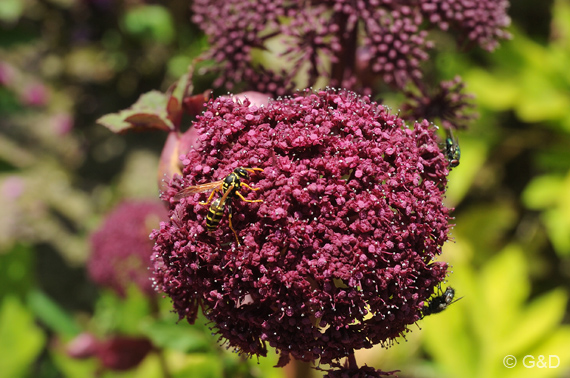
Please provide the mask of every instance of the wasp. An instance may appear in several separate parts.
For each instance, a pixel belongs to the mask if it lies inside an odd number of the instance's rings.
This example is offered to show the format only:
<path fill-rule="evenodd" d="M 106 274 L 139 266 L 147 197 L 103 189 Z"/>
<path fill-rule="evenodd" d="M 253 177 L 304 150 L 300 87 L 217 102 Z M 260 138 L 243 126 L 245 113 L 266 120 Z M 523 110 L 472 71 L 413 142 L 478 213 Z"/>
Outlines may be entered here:
<path fill-rule="evenodd" d="M 459 165 L 461 153 L 459 145 L 457 140 L 450 129 L 446 129 L 447 136 L 445 142 L 445 154 L 447 158 L 449 163 L 449 167 L 452 168 L 456 167 Z"/>
<path fill-rule="evenodd" d="M 206 227 L 209 233 L 216 230 L 224 214 L 226 207 L 228 210 L 228 215 L 229 225 L 235 236 L 238 244 L 240 244 L 238 236 L 232 224 L 232 211 L 231 204 L 236 194 L 245 202 L 264 202 L 260 199 L 256 200 L 247 200 L 239 191 L 243 186 L 253 191 L 259 190 L 259 188 L 253 188 L 241 180 L 249 180 L 249 174 L 258 171 L 264 171 L 260 168 L 250 168 L 238 167 L 223 179 L 218 181 L 188 187 L 182 190 L 174 196 L 174 199 L 180 199 L 193 194 L 212 191 L 206 202 L 199 202 L 200 205 L 210 205 L 206 219 Z M 217 192 L 221 192 L 221 197 L 212 200 Z"/>
<path fill-rule="evenodd" d="M 422 317 L 428 316 L 434 314 L 439 313 L 446 309 L 450 305 L 462 298 L 459 298 L 453 301 L 455 294 L 455 290 L 451 287 L 447 287 L 445 292 L 441 292 L 441 289 L 439 289 L 439 295 L 435 297 L 428 301 L 427 306 L 424 306 L 422 310 Z"/>

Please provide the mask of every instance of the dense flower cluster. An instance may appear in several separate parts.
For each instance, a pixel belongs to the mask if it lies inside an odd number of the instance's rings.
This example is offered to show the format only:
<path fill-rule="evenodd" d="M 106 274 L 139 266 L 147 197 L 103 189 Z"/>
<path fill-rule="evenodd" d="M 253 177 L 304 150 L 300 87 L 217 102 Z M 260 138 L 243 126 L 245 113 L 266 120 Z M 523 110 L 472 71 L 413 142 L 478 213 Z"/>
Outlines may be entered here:
<path fill-rule="evenodd" d="M 97 284 L 114 289 L 119 295 L 124 296 L 128 285 L 133 284 L 137 285 L 141 291 L 151 296 L 154 292 L 150 278 L 151 274 L 149 270 L 152 244 L 148 237 L 149 231 L 158 224 L 160 220 L 166 219 L 167 213 L 163 205 L 156 201 L 132 201 L 122 203 L 109 214 L 102 225 L 91 237 L 91 246 L 92 252 L 88 264 L 88 272 L 92 280 Z"/>
<path fill-rule="evenodd" d="M 425 122 L 409 127 L 388 109 L 352 92 L 329 90 L 316 92 L 306 91 L 294 97 L 274 100 L 261 107 L 230 98 L 212 99 L 193 126 L 199 134 L 193 148 L 180 159 L 184 162 L 183 177 L 176 176 L 161 197 L 170 203 L 169 219 L 153 232 L 156 287 L 169 295 L 179 316 L 193 323 L 201 307 L 220 337 L 245 354 L 265 355 L 267 344 L 278 349 L 282 366 L 293 356 L 300 360 L 332 363 L 360 348 L 368 348 L 375 344 L 388 345 L 420 317 L 423 303 L 447 274 L 447 264 L 434 261 L 448 237 L 449 209 L 442 204 L 449 164 L 438 147 L 433 126 Z M 176 196 L 183 188 L 222 180 L 237 167 L 259 167 L 264 171 L 252 173 L 247 183 L 258 190 L 240 189 L 245 198 L 264 200 L 256 203 L 244 202 L 238 197 L 230 199 L 233 227 L 241 240 L 239 246 L 229 226 L 227 207 L 218 228 L 209 234 L 206 228 L 208 206 L 198 203 L 206 200 L 209 193 L 198 193 L 180 199 Z"/>
<path fill-rule="evenodd" d="M 222 65 L 221 74 L 215 85 L 220 86 L 224 81 L 230 90 L 234 82 L 248 81 L 253 83 L 266 82 L 270 79 L 275 79 L 275 89 L 285 88 L 273 71 L 260 72 L 260 67 L 254 67 L 252 63 L 252 51 L 256 50 L 261 51 L 265 49 L 265 41 L 275 35 L 271 33 L 267 34 L 267 30 L 275 27 L 278 23 L 277 18 L 284 15 L 283 2 L 270 0 L 254 1 L 225 0 L 221 1 L 197 0 L 192 3 L 194 13 L 193 21 L 202 27 L 204 32 L 210 37 L 211 46 L 206 58 L 211 58 Z M 265 73 L 264 78 L 259 77 L 259 73 Z M 267 88 L 255 88 L 262 91 Z"/>
<path fill-rule="evenodd" d="M 428 51 L 435 45 L 428 38 L 426 19 L 443 30 L 452 30 L 460 43 L 466 40 L 478 44 L 488 50 L 493 50 L 498 44 L 497 40 L 510 37 L 504 29 L 511 23 L 506 13 L 509 1 L 429 0 L 393 1 L 389 0 L 329 0 L 309 3 L 301 0 L 285 1 L 197 0 L 193 2 L 193 20 L 207 35 L 211 45 L 205 57 L 216 60 L 221 74 L 215 86 L 225 83 L 229 90 L 236 83 L 247 82 L 251 89 L 260 90 L 275 89 L 271 93 L 281 95 L 295 88 L 312 86 L 319 77 L 328 78 L 333 85 L 346 85 L 354 77 L 357 60 L 356 51 L 363 48 L 370 57 L 369 67 L 379 79 L 398 89 L 404 89 L 409 83 L 418 81 L 423 76 L 419 65 L 428 58 Z M 282 56 L 292 61 L 292 67 L 279 72 L 273 71 L 273 62 L 265 62 L 269 50 L 269 56 Z M 371 83 L 353 83 L 354 88 L 365 88 Z M 264 61 L 263 75 L 259 76 Z"/>
<path fill-rule="evenodd" d="M 421 0 L 421 8 L 427 19 L 438 26 L 442 30 L 452 29 L 459 32 L 460 40 L 474 42 L 489 51 L 494 50 L 498 45 L 497 39 L 506 39 L 510 38 L 510 34 L 504 30 L 510 25 L 510 17 L 505 13 L 510 3 L 506 0 Z"/>
<path fill-rule="evenodd" d="M 400 9 L 389 12 L 380 9 L 373 19 L 368 19 L 366 24 L 367 36 L 364 43 L 369 47 L 371 56 L 370 67 L 372 72 L 380 74 L 386 83 L 393 84 L 399 88 L 404 88 L 407 83 L 414 78 L 419 79 L 423 76 L 418 63 L 429 58 L 426 50 L 433 47 L 432 41 L 426 41 L 427 31 L 419 29 L 423 20 L 420 13 L 409 7 L 401 7 Z"/>

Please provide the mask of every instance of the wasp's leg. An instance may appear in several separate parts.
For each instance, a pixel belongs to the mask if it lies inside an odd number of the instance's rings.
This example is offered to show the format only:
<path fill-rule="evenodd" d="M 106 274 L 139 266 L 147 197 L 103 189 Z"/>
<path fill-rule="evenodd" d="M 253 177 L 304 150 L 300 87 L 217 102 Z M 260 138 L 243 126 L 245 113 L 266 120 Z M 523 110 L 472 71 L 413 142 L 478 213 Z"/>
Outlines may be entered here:
<path fill-rule="evenodd" d="M 263 171 L 263 169 L 261 168 L 245 168 L 244 166 L 243 170 L 244 169 L 251 172 L 252 174 L 255 171 Z"/>
<path fill-rule="evenodd" d="M 260 199 L 256 200 L 248 200 L 244 198 L 242 194 L 238 191 L 236 191 L 236 193 L 243 201 L 248 202 L 252 202 L 250 203 L 257 202 L 262 202 L 264 201 Z"/>
<path fill-rule="evenodd" d="M 241 185 L 244 186 L 253 191 L 256 191 L 260 189 L 261 188 L 254 188 L 245 183 L 242 182 Z"/>
<path fill-rule="evenodd" d="M 228 216 L 229 226 L 230 228 L 233 232 L 236 238 L 237 244 L 240 245 L 241 245 L 239 238 L 237 233 L 233 227 L 232 222 L 232 210 L 231 206 L 228 206 Z"/>
<path fill-rule="evenodd" d="M 215 188 L 217 189 L 214 189 L 208 198 L 209 199 L 205 202 L 199 202 L 200 205 L 208 205 L 211 201 L 215 193 L 221 189 L 219 188 Z"/>

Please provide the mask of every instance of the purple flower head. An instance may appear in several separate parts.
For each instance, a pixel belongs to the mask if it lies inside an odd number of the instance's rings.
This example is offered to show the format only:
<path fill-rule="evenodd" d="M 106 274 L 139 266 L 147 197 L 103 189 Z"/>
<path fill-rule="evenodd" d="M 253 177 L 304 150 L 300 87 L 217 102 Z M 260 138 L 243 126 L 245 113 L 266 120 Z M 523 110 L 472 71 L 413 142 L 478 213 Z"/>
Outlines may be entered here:
<path fill-rule="evenodd" d="M 497 39 L 508 39 L 512 36 L 504 29 L 510 25 L 510 17 L 505 13 L 510 3 L 506 0 L 420 0 L 422 12 L 430 22 L 437 25 L 442 30 L 446 30 L 451 29 L 459 33 L 459 42 L 468 41 L 479 44 L 483 48 L 489 51 L 494 50 L 498 45 Z"/>
<path fill-rule="evenodd" d="M 372 72 L 380 74 L 384 81 L 402 90 L 411 80 L 422 78 L 420 63 L 428 58 L 427 50 L 433 47 L 433 43 L 426 40 L 427 31 L 419 29 L 423 20 L 420 13 L 414 8 L 404 6 L 398 9 L 388 12 L 383 9 L 379 9 L 372 18 L 366 20 L 367 36 L 365 40 L 365 46 L 367 46 L 372 57 L 369 64 Z"/>
<path fill-rule="evenodd" d="M 493 1 L 453 0 L 329 0 L 313 2 L 298 0 L 285 1 L 197 0 L 193 2 L 193 20 L 208 36 L 210 47 L 204 57 L 213 60 L 220 75 L 213 85 L 232 89 L 235 85 L 280 96 L 289 93 L 292 88 L 313 86 L 318 80 L 325 79 L 333 86 L 347 86 L 368 92 L 372 84 L 383 82 L 399 90 L 421 83 L 423 75 L 421 64 L 429 58 L 428 52 L 435 46 L 429 35 L 429 21 L 443 30 L 450 30 L 459 43 L 469 42 L 466 47 L 477 44 L 488 50 L 496 48 L 498 40 L 511 37 L 505 29 L 511 22 L 506 12 L 508 0 Z M 367 70 L 374 75 L 374 82 L 354 80 L 360 66 L 358 51 L 363 49 L 368 56 Z M 291 63 L 287 66 L 276 64 L 281 56 Z"/>
<path fill-rule="evenodd" d="M 434 262 L 448 236 L 449 209 L 442 204 L 448 171 L 447 162 L 438 145 L 433 127 L 426 122 L 409 127 L 384 107 L 350 91 L 329 89 L 317 92 L 306 91 L 291 98 L 273 100 L 261 107 L 227 98 L 212 99 L 194 125 L 198 133 L 199 145 L 181 157 L 185 165 L 182 177 L 176 176 L 162 195 L 170 204 L 169 220 L 153 232 L 156 287 L 170 296 L 180 317 L 194 323 L 200 306 L 220 337 L 245 354 L 266 355 L 267 345 L 277 348 L 281 355 L 279 365 L 283 366 L 292 356 L 299 360 L 332 363 L 360 348 L 368 348 L 375 344 L 390 345 L 393 339 L 408 332 L 407 326 L 420 319 L 423 303 L 447 274 L 447 264 Z M 254 204 L 232 196 L 217 228 L 209 234 L 206 225 L 210 205 L 201 205 L 211 193 L 199 193 L 179 199 L 175 196 L 184 188 L 222 180 L 239 167 L 261 168 L 244 181 L 254 190 L 241 186 L 240 191 L 246 200 L 263 200 Z M 232 212 L 232 224 L 240 240 L 238 245 L 229 224 L 229 204 Z M 213 197 L 221 199 L 221 191 Z"/>
<path fill-rule="evenodd" d="M 218 87 L 224 83 L 230 90 L 234 83 L 245 81 L 261 84 L 255 89 L 263 92 L 267 91 L 267 86 L 275 85 L 276 93 L 279 88 L 285 88 L 285 83 L 272 71 L 265 70 L 261 67 L 254 67 L 251 56 L 252 52 L 265 50 L 265 41 L 274 35 L 266 31 L 277 24 L 277 18 L 283 15 L 284 10 L 282 4 L 278 1 L 273 0 L 253 1 L 229 0 L 218 1 L 204 0 L 195 0 L 192 6 L 194 14 L 192 20 L 201 27 L 206 34 L 210 37 L 211 47 L 205 58 L 212 59 L 220 64 L 222 76 L 213 84 Z"/>
<path fill-rule="evenodd" d="M 109 214 L 102 225 L 91 237 L 91 246 L 92 252 L 88 264 L 88 271 L 92 280 L 102 286 L 109 287 L 116 291 L 119 295 L 124 296 L 128 285 L 132 283 L 136 284 L 142 292 L 150 296 L 154 294 L 150 278 L 151 274 L 149 270 L 152 244 L 148 237 L 149 232 L 161 219 L 166 219 L 167 214 L 162 203 L 155 201 L 131 201 L 122 203 Z"/>

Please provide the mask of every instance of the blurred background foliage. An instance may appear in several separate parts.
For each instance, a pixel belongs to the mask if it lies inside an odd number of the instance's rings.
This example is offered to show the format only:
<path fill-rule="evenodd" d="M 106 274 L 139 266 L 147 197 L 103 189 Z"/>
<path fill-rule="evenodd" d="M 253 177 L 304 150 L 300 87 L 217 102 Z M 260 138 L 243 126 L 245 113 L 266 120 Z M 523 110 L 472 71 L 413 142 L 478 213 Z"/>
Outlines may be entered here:
<path fill-rule="evenodd" d="M 193 326 L 177 321 L 166 298 L 148 298 L 132 286 L 123 298 L 110 290 L 97 287 L 88 277 L 89 237 L 113 208 L 124 199 L 157 199 L 156 170 L 165 135 L 158 133 L 114 134 L 94 122 L 98 117 L 131 106 L 141 94 L 154 89 L 164 90 L 187 70 L 188 64 L 208 47 L 204 37 L 192 24 L 187 0 L 152 2 L 125 0 L 1 0 L 0 5 L 0 342 L 0 373 L 6 377 L 285 377 L 290 371 L 272 368 L 277 360 L 275 356 L 247 361 L 219 346 L 202 318 Z M 401 370 L 400 377 L 570 377 L 570 309 L 568 299 L 570 284 L 570 30 L 570 0 L 543 1 L 519 0 L 511 2 L 512 38 L 491 55 L 478 50 L 458 53 L 445 38 L 438 40 L 440 53 L 432 60 L 433 74 L 445 80 L 461 74 L 469 92 L 475 93 L 479 119 L 458 135 L 462 152 L 461 164 L 449 176 L 448 205 L 456 208 L 452 242 L 446 245 L 441 259 L 454 265 L 449 281 L 461 299 L 443 313 L 423 319 L 402 341 L 386 351 L 379 348 L 359 352 L 357 361 L 386 370 Z M 75 359 L 66 352 L 71 341 L 84 332 L 103 340 L 114 335 L 151 340 L 153 347 L 140 363 L 123 371 L 108 370 L 100 358 Z M 558 355 L 561 364 L 556 368 L 523 368 L 523 356 Z M 209 88 L 212 77 L 195 78 L 196 94 Z M 505 355 L 514 355 L 519 363 L 512 370 L 502 366 Z"/>

